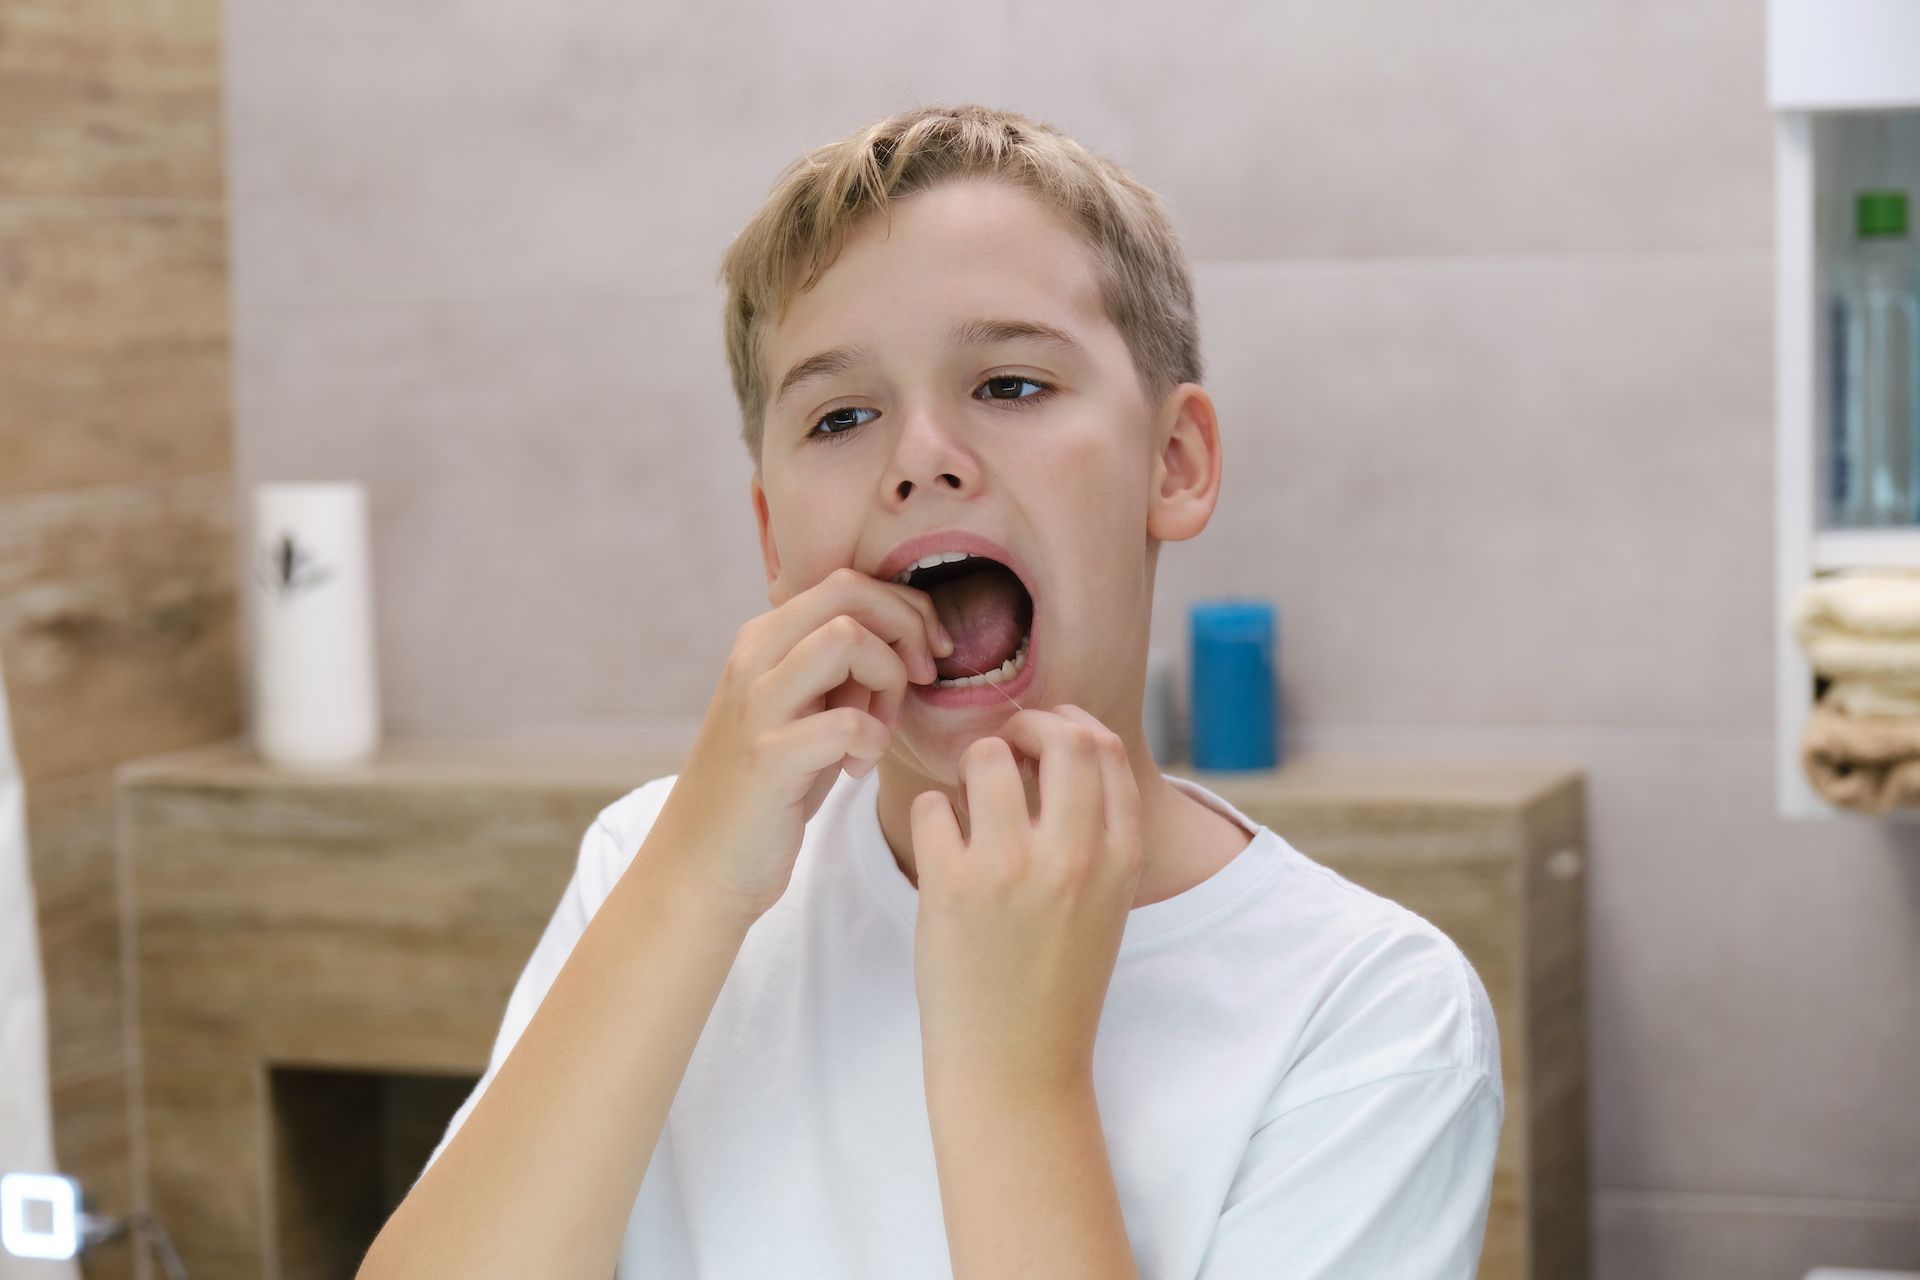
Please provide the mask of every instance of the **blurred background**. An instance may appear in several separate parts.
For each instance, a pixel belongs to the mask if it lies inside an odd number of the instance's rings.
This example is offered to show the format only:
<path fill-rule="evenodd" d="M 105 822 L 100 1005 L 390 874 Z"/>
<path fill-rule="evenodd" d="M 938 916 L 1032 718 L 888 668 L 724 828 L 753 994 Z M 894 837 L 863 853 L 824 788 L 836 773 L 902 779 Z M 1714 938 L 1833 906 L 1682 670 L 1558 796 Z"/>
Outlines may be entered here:
<path fill-rule="evenodd" d="M 1818 1264 L 1920 1268 L 1920 828 L 1858 817 L 1782 818 L 1777 810 L 1773 135 L 1762 0 L 1409 3 L 980 3 L 372 3 L 367 0 L 5 0 L 0 5 L 0 641 L 38 910 L 56 1160 L 110 1213 L 133 1205 L 139 1095 L 138 974 L 121 918 L 134 910 L 115 840 L 114 769 L 141 757 L 247 732 L 242 531 L 253 485 L 276 480 L 355 479 L 369 492 L 376 652 L 387 736 L 531 734 L 598 742 L 699 722 L 734 628 L 767 605 L 721 337 L 718 258 L 785 163 L 899 107 L 976 101 L 1032 114 L 1119 162 L 1163 196 L 1189 251 L 1226 461 L 1219 511 L 1203 536 L 1163 552 L 1154 635 L 1179 657 L 1190 603 L 1232 593 L 1276 601 L 1286 753 L 1557 760 L 1584 774 L 1591 1275 L 1605 1278 L 1799 1276 Z M 149 1272 L 104 1250 L 85 1274 Z"/>

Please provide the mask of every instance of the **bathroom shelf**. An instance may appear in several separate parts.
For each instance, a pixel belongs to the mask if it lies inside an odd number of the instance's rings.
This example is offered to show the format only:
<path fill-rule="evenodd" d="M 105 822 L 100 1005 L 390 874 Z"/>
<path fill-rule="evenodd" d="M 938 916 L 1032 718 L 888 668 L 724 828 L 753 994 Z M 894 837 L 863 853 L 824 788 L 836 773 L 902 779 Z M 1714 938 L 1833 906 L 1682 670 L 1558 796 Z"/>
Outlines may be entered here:
<path fill-rule="evenodd" d="M 1884 529 L 1830 529 L 1817 531 L 1813 536 L 1811 568 L 1817 573 L 1849 568 L 1920 568 L 1920 528 L 1888 528 Z"/>
<path fill-rule="evenodd" d="M 1903 185 L 1920 211 L 1920 4 L 1910 0 L 1768 0 L 1768 100 L 1775 120 L 1776 764 L 1778 814 L 1784 818 L 1844 817 L 1884 822 L 1831 805 L 1814 792 L 1799 762 L 1800 741 L 1816 692 L 1814 676 L 1789 628 L 1790 605 L 1802 584 L 1814 574 L 1853 567 L 1920 567 L 1920 528 L 1858 529 L 1832 527 L 1826 507 L 1831 375 L 1826 299 L 1830 266 L 1848 241 L 1850 197 L 1861 186 Z M 1894 814 L 1893 821 L 1920 821 L 1917 811 Z"/>

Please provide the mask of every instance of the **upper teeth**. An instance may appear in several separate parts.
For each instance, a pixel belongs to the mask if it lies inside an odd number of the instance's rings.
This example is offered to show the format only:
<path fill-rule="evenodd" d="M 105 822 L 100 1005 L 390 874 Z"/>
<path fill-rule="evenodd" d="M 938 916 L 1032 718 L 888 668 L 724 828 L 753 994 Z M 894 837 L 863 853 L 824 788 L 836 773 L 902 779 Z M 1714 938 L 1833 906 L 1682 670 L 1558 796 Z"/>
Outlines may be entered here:
<path fill-rule="evenodd" d="M 942 564 L 972 558 L 972 553 L 961 551 L 949 551 L 930 554 L 909 565 L 891 579 L 894 583 L 905 584 L 913 573 L 921 569 L 933 567 Z"/>

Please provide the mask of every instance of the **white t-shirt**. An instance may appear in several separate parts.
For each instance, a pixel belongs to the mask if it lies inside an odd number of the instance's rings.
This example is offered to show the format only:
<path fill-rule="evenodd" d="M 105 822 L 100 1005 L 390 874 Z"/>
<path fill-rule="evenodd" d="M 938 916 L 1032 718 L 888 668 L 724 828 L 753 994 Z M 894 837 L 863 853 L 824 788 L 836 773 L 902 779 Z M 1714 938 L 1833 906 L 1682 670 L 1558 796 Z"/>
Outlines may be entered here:
<path fill-rule="evenodd" d="M 1169 775 L 1170 782 L 1252 832 L 1251 842 L 1225 867 L 1186 893 L 1130 911 L 1097 1030 L 1093 1071 L 1099 1113 L 1134 1257 L 1143 1280 L 1471 1279 L 1482 1247 L 1504 1100 L 1497 1029 L 1482 981 L 1456 945 L 1426 919 L 1339 876 L 1194 781 Z M 913 947 L 918 892 L 894 861 L 877 820 L 878 771 L 858 780 L 842 774 L 808 826 L 787 892 L 749 930 L 693 1053 L 628 1221 L 616 1276 L 634 1280 L 765 1280 L 952 1278 L 923 1082 Z M 488 1068 L 427 1163 L 438 1156 L 484 1092 L 596 910 L 641 845 L 677 775 L 651 781 L 607 806 L 585 832 L 575 873 L 510 998 Z"/>

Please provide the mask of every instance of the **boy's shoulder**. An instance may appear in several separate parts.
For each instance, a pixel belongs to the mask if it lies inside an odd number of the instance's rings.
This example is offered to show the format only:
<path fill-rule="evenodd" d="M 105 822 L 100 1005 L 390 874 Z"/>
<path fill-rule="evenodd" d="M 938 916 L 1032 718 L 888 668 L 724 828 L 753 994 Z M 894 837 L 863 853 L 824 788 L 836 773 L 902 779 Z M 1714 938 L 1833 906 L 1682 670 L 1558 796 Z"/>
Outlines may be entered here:
<path fill-rule="evenodd" d="M 1361 1081 L 1424 1071 L 1450 1070 L 1485 1075 L 1495 1095 L 1502 1095 L 1499 1036 L 1490 998 L 1476 968 L 1452 937 L 1426 917 L 1355 882 L 1282 840 L 1289 876 L 1277 899 L 1290 927 L 1310 938 L 1313 1006 L 1301 1029 L 1297 1059 L 1285 1092 L 1296 1097 L 1331 1092 Z"/>

